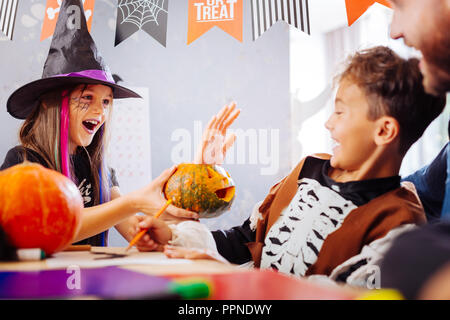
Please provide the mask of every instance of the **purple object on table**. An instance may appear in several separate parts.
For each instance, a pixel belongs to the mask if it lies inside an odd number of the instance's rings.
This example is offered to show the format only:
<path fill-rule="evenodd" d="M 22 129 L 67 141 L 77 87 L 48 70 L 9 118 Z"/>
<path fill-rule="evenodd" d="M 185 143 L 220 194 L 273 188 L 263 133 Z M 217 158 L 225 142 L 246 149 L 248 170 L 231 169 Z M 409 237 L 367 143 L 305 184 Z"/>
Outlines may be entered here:
<path fill-rule="evenodd" d="M 56 270 L 9 272 L 0 272 L 0 299 L 58 299 L 73 298 L 81 296 L 95 296 L 99 298 L 110 299 L 127 299 L 164 296 L 169 293 L 168 286 L 172 281 L 164 277 L 148 275 L 114 267 L 105 267 L 103 268 L 92 268 L 80 269 Z M 79 282 L 75 277 L 77 272 L 79 275 Z"/>

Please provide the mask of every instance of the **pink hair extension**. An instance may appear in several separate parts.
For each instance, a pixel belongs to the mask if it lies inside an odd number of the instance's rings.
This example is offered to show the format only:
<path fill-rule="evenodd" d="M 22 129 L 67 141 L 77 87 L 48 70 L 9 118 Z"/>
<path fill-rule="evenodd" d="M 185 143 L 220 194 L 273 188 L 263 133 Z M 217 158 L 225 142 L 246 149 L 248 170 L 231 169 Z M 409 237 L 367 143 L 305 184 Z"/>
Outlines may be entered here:
<path fill-rule="evenodd" d="M 69 98 L 68 91 L 64 91 L 62 94 L 61 117 L 60 132 L 60 146 L 61 162 L 61 166 L 62 172 L 66 177 L 71 178 L 69 167 L 69 156 L 68 143 L 69 121 Z"/>

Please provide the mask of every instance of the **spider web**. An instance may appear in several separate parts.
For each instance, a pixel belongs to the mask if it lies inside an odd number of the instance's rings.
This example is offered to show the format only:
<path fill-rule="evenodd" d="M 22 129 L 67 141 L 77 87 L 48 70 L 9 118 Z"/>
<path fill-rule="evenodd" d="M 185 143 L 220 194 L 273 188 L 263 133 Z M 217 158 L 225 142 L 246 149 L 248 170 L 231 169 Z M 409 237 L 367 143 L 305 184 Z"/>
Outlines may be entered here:
<path fill-rule="evenodd" d="M 162 10 L 165 14 L 168 11 L 164 9 L 164 4 L 165 0 L 120 0 L 118 7 L 121 11 L 123 20 L 120 24 L 127 23 L 131 23 L 135 25 L 140 29 L 148 23 L 154 22 L 159 26 L 158 20 L 158 16 Z"/>

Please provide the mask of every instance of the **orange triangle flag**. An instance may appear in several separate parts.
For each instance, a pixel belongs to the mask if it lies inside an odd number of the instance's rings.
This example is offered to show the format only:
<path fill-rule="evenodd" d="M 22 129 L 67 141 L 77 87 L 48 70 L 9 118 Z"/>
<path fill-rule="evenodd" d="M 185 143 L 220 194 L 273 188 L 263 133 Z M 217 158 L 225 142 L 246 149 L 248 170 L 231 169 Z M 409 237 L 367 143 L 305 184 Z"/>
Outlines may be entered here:
<path fill-rule="evenodd" d="M 345 0 L 346 4 L 346 8 L 348 21 L 348 25 L 350 26 L 361 16 L 368 10 L 368 8 L 376 2 L 386 6 L 390 7 L 389 1 L 387 0 Z"/>
<path fill-rule="evenodd" d="M 189 0 L 188 6 L 188 45 L 215 26 L 220 28 L 241 42 L 243 41 L 243 0 Z"/>
<path fill-rule="evenodd" d="M 59 11 L 63 0 L 48 0 L 46 5 L 45 14 L 41 35 L 40 41 L 42 41 L 53 35 L 59 15 Z M 91 29 L 93 12 L 94 10 L 95 0 L 84 0 L 83 3 L 89 33 Z"/>

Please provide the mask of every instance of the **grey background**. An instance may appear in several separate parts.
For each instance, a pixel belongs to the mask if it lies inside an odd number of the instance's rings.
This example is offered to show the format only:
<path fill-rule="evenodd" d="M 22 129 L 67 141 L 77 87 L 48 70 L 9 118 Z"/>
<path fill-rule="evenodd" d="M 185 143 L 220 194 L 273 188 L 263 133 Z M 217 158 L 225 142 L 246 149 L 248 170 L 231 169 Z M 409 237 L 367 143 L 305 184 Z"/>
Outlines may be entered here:
<path fill-rule="evenodd" d="M 249 1 L 244 1 L 244 37 L 243 44 L 218 28 L 214 28 L 187 46 L 187 0 L 170 0 L 166 49 L 142 30 L 114 48 L 116 9 L 116 1 L 96 0 L 91 33 L 99 49 L 112 71 L 125 79 L 124 86 L 149 87 L 150 99 L 151 148 L 153 178 L 171 165 L 171 151 L 175 144 L 170 138 L 173 131 L 179 128 L 185 128 L 193 131 L 195 121 L 202 121 L 203 125 L 225 104 L 235 100 L 243 112 L 233 126 L 234 129 L 280 129 L 279 171 L 273 175 L 260 175 L 260 169 L 267 166 L 261 163 L 224 165 L 234 179 L 237 186 L 237 198 L 230 212 L 218 218 L 203 221 L 213 229 L 230 227 L 239 224 L 248 217 L 254 204 L 263 199 L 272 185 L 289 172 L 290 158 L 289 37 L 289 26 L 284 23 L 277 23 L 260 38 L 253 43 L 251 32 L 251 10 Z M 4 159 L 7 151 L 18 143 L 18 132 L 21 122 L 11 117 L 6 111 L 6 101 L 10 94 L 21 85 L 40 78 L 51 40 L 39 41 L 46 0 L 19 1 L 13 41 L 7 41 L 2 35 L 0 43 L 1 60 L 0 89 L 0 159 Z M 123 241 L 113 232 L 110 237 L 110 245 L 124 245 Z"/>

